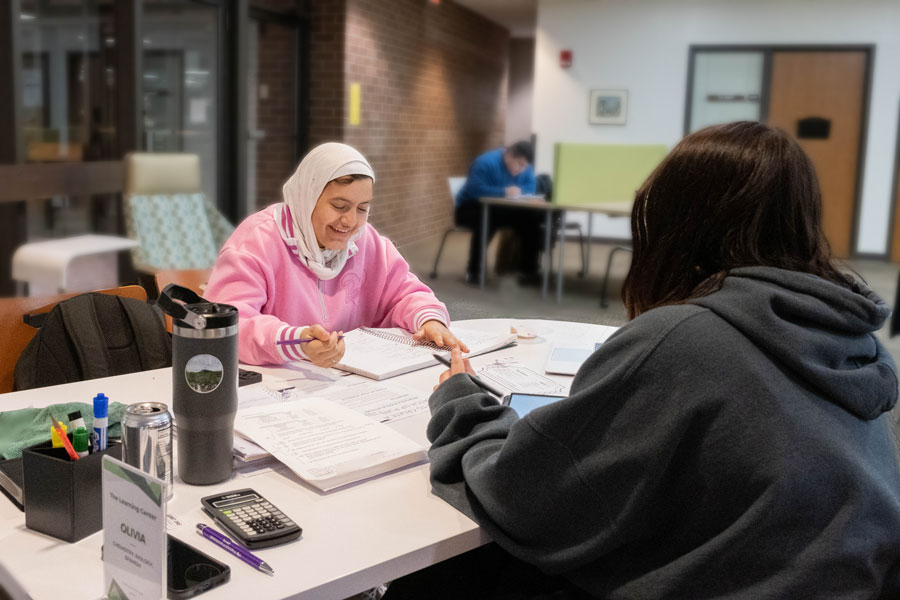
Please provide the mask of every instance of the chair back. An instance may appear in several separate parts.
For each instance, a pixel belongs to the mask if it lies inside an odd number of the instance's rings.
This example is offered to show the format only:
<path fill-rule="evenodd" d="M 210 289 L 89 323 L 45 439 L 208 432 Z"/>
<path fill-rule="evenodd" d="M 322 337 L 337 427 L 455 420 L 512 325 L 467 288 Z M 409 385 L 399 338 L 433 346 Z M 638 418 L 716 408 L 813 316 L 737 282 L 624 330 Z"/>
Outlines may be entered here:
<path fill-rule="evenodd" d="M 552 180 L 550 175 L 545 173 L 536 175 L 536 194 L 541 195 L 549 202 L 552 202 L 553 197 Z"/>
<path fill-rule="evenodd" d="M 0 298 L 0 339 L 5 340 L 0 347 L 0 393 L 12 392 L 15 366 L 21 353 L 35 335 L 37 330 L 24 322 L 23 317 L 28 314 L 38 314 L 48 312 L 59 302 L 78 295 L 77 292 L 48 296 Z M 141 286 L 132 285 L 96 291 L 100 293 L 128 297 L 146 301 L 146 292 Z"/>
<path fill-rule="evenodd" d="M 201 191 L 199 158 L 196 154 L 156 153 L 130 153 L 125 158 L 126 174 L 124 210 L 127 235 L 141 244 L 133 252 L 134 263 L 139 269 L 152 272 L 162 269 L 203 269 L 213 267 L 220 248 L 235 229 Z"/>
<path fill-rule="evenodd" d="M 452 176 L 448 178 L 448 182 L 450 193 L 452 203 L 455 203 L 455 200 L 459 192 L 465 184 L 467 178 L 464 176 Z"/>

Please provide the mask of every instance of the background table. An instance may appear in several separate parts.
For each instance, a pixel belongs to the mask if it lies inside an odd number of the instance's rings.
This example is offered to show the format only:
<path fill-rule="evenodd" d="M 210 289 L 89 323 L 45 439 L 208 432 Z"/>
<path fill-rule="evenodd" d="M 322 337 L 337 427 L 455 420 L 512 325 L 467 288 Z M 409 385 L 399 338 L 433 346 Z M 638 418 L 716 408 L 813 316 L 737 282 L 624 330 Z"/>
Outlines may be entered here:
<path fill-rule="evenodd" d="M 182 523 L 168 532 L 231 566 L 231 582 L 203 594 L 203 599 L 250 598 L 257 600 L 288 597 L 341 599 L 480 546 L 489 541 L 478 525 L 431 493 L 428 464 L 419 464 L 328 493 L 319 492 L 285 469 L 244 477 L 236 475 L 224 483 L 208 486 L 184 485 L 176 475 L 174 496 L 167 511 Z M 7 499 L 0 499 L 0 566 L 0 587 L 20 585 L 34 598 L 58 597 L 62 589 L 67 600 L 103 596 L 103 572 L 100 554 L 102 531 L 72 544 L 26 529 L 23 515 Z M 200 508 L 200 497 L 243 487 L 252 487 L 297 521 L 303 529 L 302 539 L 286 545 L 257 551 L 258 555 L 273 567 L 277 575 L 267 577 L 194 533 L 196 522 L 212 523 Z M 164 402 L 171 407 L 171 368 L 0 395 L 0 406 L 7 410 L 67 401 L 89 401 L 97 392 L 104 392 L 111 400 L 127 404 L 144 401 Z M 605 339 L 614 329 L 592 324 L 531 320 L 485 319 L 459 322 L 486 331 L 506 332 L 512 323 L 532 329 L 539 336 L 513 347 L 470 359 L 475 368 L 509 356 L 541 373 L 553 340 Z M 430 393 L 444 367 L 435 366 L 389 380 Z M 430 416 L 425 413 L 390 424 L 397 430 L 426 446 L 425 429 Z M 265 378 L 291 376 L 288 368 L 248 367 L 263 372 Z M 568 386 L 572 377 L 547 376 Z"/>
<path fill-rule="evenodd" d="M 572 211 L 623 217 L 630 216 L 632 207 L 630 203 L 602 203 L 581 205 L 569 204 L 556 204 L 537 199 L 525 199 L 490 197 L 483 197 L 478 200 L 482 204 L 481 243 L 481 261 L 479 279 L 480 288 L 484 288 L 486 273 L 486 253 L 488 242 L 489 212 L 491 207 L 496 206 L 512 207 L 523 210 L 541 211 L 545 213 L 544 256 L 542 291 L 542 298 L 546 298 L 551 267 L 550 260 L 552 244 L 552 221 L 553 213 L 558 212 L 561 216 L 558 237 L 560 248 L 558 255 L 556 301 L 560 303 L 562 296 L 562 285 L 564 254 L 566 212 Z M 592 220 L 589 216 L 587 238 L 590 245 L 592 234 Z M 589 251 L 585 266 L 585 273 L 588 269 L 590 252 Z"/>

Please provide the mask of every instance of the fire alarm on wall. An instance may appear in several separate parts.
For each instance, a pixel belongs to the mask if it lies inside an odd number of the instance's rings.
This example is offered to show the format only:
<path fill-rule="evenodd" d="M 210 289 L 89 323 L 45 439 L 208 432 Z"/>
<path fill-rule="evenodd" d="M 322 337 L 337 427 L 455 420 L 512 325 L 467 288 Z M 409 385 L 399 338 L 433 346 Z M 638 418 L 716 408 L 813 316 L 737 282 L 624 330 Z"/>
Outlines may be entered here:
<path fill-rule="evenodd" d="M 560 50 L 560 68 L 568 68 L 572 66 L 573 58 L 573 52 L 570 50 Z"/>

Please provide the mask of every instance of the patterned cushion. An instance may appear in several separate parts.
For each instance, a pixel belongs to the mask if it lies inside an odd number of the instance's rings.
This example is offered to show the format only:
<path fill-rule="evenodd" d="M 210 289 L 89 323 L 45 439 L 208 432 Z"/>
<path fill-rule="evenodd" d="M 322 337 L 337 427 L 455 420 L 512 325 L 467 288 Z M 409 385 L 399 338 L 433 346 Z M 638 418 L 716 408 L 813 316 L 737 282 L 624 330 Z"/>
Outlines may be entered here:
<path fill-rule="evenodd" d="M 132 252 L 135 264 L 143 268 L 172 269 L 209 268 L 214 265 L 219 249 L 234 228 L 201 193 L 186 194 L 146 195 L 130 195 L 125 197 L 124 210 L 127 235 L 142 244 Z"/>

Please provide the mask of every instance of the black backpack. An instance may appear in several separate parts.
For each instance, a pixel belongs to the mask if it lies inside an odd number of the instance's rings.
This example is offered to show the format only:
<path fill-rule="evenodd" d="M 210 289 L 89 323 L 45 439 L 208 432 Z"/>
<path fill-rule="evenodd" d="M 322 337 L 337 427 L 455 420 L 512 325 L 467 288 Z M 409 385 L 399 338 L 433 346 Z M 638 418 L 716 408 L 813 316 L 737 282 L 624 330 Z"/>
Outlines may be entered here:
<path fill-rule="evenodd" d="M 29 389 L 171 366 L 171 340 L 165 328 L 163 316 L 158 308 L 137 299 L 97 293 L 87 293 L 62 301 L 48 313 L 24 316 L 23 321 L 40 329 L 22 352 L 16 364 L 14 375 L 14 390 Z"/>

